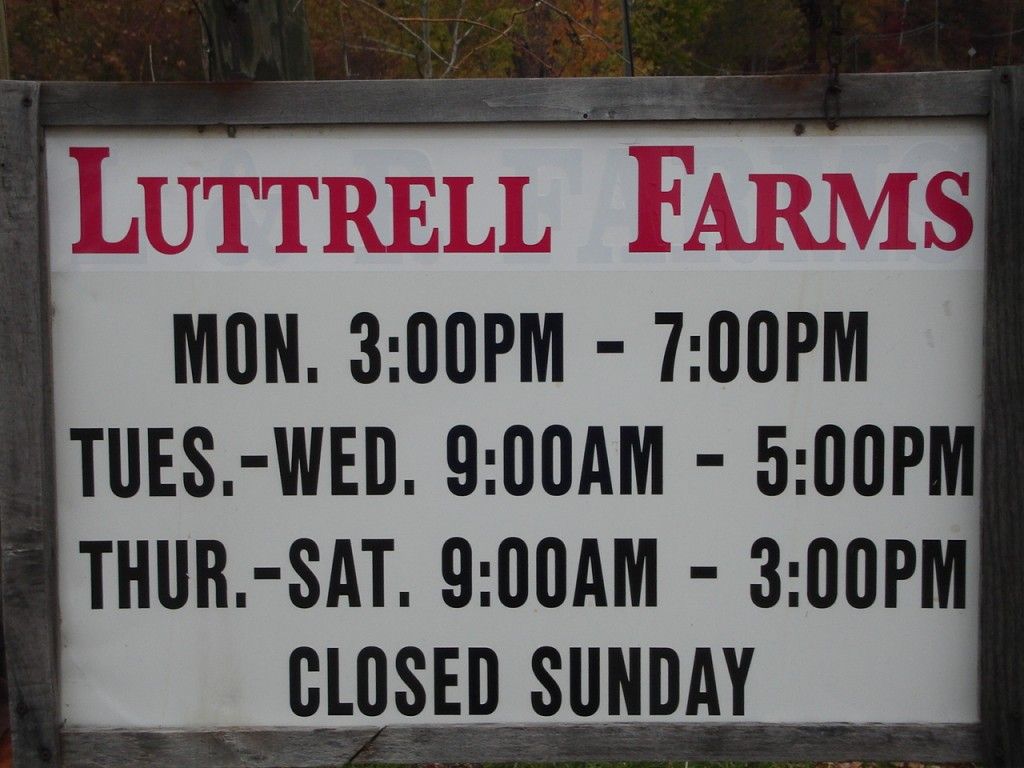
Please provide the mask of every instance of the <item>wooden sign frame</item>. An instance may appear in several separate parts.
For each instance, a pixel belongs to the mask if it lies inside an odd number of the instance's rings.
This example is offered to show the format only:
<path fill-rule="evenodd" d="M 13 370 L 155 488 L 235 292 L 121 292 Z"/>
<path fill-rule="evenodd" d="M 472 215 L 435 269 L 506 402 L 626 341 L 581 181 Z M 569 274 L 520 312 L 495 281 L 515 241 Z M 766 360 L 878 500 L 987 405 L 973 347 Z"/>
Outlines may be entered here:
<path fill-rule="evenodd" d="M 197 126 L 230 131 L 236 125 L 739 120 L 821 121 L 826 80 L 819 76 L 497 81 L 252 83 L 221 85 L 3 82 L 0 86 L 0 512 L 2 516 L 3 608 L 15 762 L 17 767 L 109 768 L 179 765 L 211 768 L 289 766 L 311 768 L 361 763 L 677 760 L 848 760 L 986 761 L 989 766 L 1024 765 L 1024 404 L 1024 140 L 1024 68 L 987 71 L 843 76 L 842 118 L 988 117 L 989 164 L 980 631 L 980 723 L 975 725 L 911 724 L 635 724 L 535 726 L 483 725 L 181 730 L 83 730 L 61 727 L 58 682 L 58 611 L 55 575 L 55 497 L 50 317 L 43 167 L 46 128 L 61 126 Z"/>

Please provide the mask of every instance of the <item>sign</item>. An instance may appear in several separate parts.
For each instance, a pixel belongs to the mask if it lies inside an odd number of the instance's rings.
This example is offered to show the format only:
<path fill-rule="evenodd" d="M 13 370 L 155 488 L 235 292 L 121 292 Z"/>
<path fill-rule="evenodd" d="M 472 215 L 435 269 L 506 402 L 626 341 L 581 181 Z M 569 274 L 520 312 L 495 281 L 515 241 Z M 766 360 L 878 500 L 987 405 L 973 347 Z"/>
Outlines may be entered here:
<path fill-rule="evenodd" d="M 52 130 L 46 140 L 53 299 L 63 719 L 73 726 L 178 727 L 425 722 L 974 722 L 977 718 L 978 492 L 985 186 L 985 126 L 973 120 L 848 123 L 839 137 L 817 128 L 795 137 L 789 125 L 521 127 L 257 129 L 224 132 Z"/>
<path fill-rule="evenodd" d="M 203 765 L 213 768 L 443 762 L 681 760 L 809 761 L 855 759 L 1020 763 L 1024 738 L 1013 717 L 1021 702 L 1019 505 L 1024 411 L 1020 407 L 1020 238 L 1019 71 L 845 76 L 839 128 L 822 125 L 820 78 L 711 78 L 527 82 L 254 84 L 242 87 L 11 83 L 0 88 L 0 251 L 0 429 L 0 489 L 5 633 L 17 768 Z"/>

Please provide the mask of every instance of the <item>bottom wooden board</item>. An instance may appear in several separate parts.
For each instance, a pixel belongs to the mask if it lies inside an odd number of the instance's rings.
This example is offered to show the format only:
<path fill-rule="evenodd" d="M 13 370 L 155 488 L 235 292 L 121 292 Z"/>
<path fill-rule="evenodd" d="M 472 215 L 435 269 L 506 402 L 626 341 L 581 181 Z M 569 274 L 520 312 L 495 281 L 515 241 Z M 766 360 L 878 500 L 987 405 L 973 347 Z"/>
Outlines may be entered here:
<path fill-rule="evenodd" d="M 979 725 L 939 725 L 765 724 L 731 725 L 614 724 L 531 726 L 495 725 L 329 729 L 233 729 L 210 731 L 68 730 L 61 735 L 66 768 L 98 768 L 188 766 L 207 768 L 269 768 L 276 765 L 297 768 L 330 768 L 347 764 L 565 762 L 778 760 L 787 761 L 842 760 L 910 760 L 928 762 L 974 761 L 982 757 Z"/>
<path fill-rule="evenodd" d="M 229 729 L 202 731 L 160 730 L 62 731 L 63 768 L 93 768 L 131 766 L 138 768 L 175 766 L 181 768 L 225 768 L 229 767 L 268 768 L 283 766 L 294 768 L 315 768 L 348 764 L 380 732 L 379 728 L 353 728 L 349 729 Z"/>

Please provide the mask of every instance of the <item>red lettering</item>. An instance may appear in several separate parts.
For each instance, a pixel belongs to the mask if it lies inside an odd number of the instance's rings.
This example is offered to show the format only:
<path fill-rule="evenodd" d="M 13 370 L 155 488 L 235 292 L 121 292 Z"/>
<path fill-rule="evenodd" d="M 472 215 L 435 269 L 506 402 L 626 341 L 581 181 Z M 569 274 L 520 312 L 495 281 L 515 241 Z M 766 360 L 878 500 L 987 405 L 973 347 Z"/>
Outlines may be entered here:
<path fill-rule="evenodd" d="M 138 218 L 132 217 L 126 235 L 121 239 L 115 242 L 108 241 L 103 235 L 103 215 L 101 162 L 111 154 L 108 147 L 71 147 L 68 154 L 77 161 L 79 170 L 80 218 L 80 236 L 78 241 L 72 245 L 72 254 L 121 254 L 138 253 L 139 246 L 138 231 Z"/>
<path fill-rule="evenodd" d="M 424 227 L 426 223 L 426 201 L 422 200 L 413 208 L 411 201 L 411 190 L 414 186 L 423 187 L 431 198 L 435 195 L 435 179 L 430 177 L 386 177 L 385 181 L 392 189 L 393 242 L 388 250 L 411 253 L 438 253 L 438 233 L 436 228 L 431 228 L 426 242 L 416 244 L 412 240 L 411 225 L 414 220 Z"/>
<path fill-rule="evenodd" d="M 756 237 L 752 247 L 759 250 L 783 250 L 783 245 L 778 239 L 777 224 L 779 220 L 786 222 L 793 236 L 796 247 L 800 250 L 812 250 L 825 247 L 825 243 L 821 243 L 815 240 L 802 214 L 810 204 L 812 195 L 810 184 L 804 177 L 794 174 L 750 174 L 749 179 L 757 186 L 756 201 Z M 789 202 L 781 208 L 778 199 L 778 192 L 781 185 L 789 187 L 790 197 Z"/>
<path fill-rule="evenodd" d="M 369 180 L 361 177 L 323 177 L 322 184 L 329 189 L 329 212 L 330 240 L 324 249 L 324 253 L 352 253 L 354 249 L 349 240 L 348 233 L 349 222 L 354 225 L 368 253 L 382 253 L 387 250 L 381 241 L 369 217 L 375 207 L 377 198 L 375 189 Z M 354 209 L 350 210 L 348 206 L 348 189 L 354 190 L 356 199 Z"/>
<path fill-rule="evenodd" d="M 670 244 L 662 238 L 662 206 L 669 205 L 673 214 L 679 216 L 681 209 L 681 179 L 675 179 L 667 191 L 662 188 L 663 158 L 673 157 L 681 161 L 686 174 L 693 174 L 694 150 L 692 146 L 634 146 L 629 148 L 629 154 L 636 160 L 638 168 L 637 236 L 629 245 L 629 252 L 666 252 L 670 250 Z"/>
<path fill-rule="evenodd" d="M 475 253 L 493 253 L 495 249 L 495 232 L 493 227 L 489 228 L 485 238 L 479 243 L 471 243 L 468 238 L 468 188 L 474 181 L 473 177 L 443 177 L 442 182 L 449 187 L 450 207 L 450 222 L 449 241 L 444 247 L 444 252 Z"/>
<path fill-rule="evenodd" d="M 210 192 L 217 187 L 221 187 L 223 232 L 223 242 L 216 248 L 217 253 L 248 253 L 248 247 L 241 241 L 241 189 L 244 187 L 250 190 L 256 199 L 259 194 L 259 179 L 255 177 L 206 177 L 203 181 L 203 198 L 209 200 Z"/>
<path fill-rule="evenodd" d="M 166 177 L 140 177 L 136 180 L 143 188 L 144 195 L 145 227 L 147 239 L 154 249 L 163 254 L 172 255 L 182 253 L 191 243 L 194 230 L 194 191 L 201 180 L 197 177 L 178 177 L 178 183 L 185 191 L 186 232 L 182 240 L 176 245 L 167 242 L 163 229 L 162 189 L 170 180 Z"/>
<path fill-rule="evenodd" d="M 306 253 L 308 249 L 300 240 L 300 190 L 304 187 L 309 190 L 313 199 L 318 199 L 319 192 L 318 179 L 314 177 L 263 177 L 262 182 L 262 198 L 267 200 L 269 191 L 274 187 L 281 187 L 281 205 L 282 241 L 275 249 L 275 253 Z"/>
<path fill-rule="evenodd" d="M 685 250 L 705 250 L 705 245 L 700 239 L 701 235 L 707 233 L 719 234 L 720 240 L 715 249 L 735 251 L 751 249 L 752 244 L 743 240 L 721 173 L 715 173 L 712 177 L 702 206 L 697 218 L 697 223 L 690 238 L 683 246 Z M 713 223 L 707 223 L 707 218 L 710 213 L 713 217 Z"/>
<path fill-rule="evenodd" d="M 505 240 L 499 248 L 500 253 L 549 253 L 551 249 L 551 228 L 546 226 L 540 240 L 532 244 L 526 243 L 524 237 L 524 188 L 530 181 L 529 177 L 499 177 L 498 181 L 505 189 Z"/>
<path fill-rule="evenodd" d="M 851 173 L 822 174 L 823 180 L 830 185 L 830 235 L 823 247 L 839 250 L 846 250 L 846 244 L 838 238 L 837 229 L 839 208 L 843 209 L 857 242 L 862 250 L 866 247 L 884 206 L 888 205 L 887 238 L 878 245 L 881 250 L 913 249 L 916 244 L 909 239 L 909 202 L 910 184 L 918 178 L 916 173 L 892 173 L 887 176 L 869 217 L 862 197 Z"/>
<path fill-rule="evenodd" d="M 973 232 L 973 220 L 968 210 L 959 202 L 946 195 L 943 190 L 943 184 L 950 180 L 954 181 L 963 197 L 969 193 L 969 172 L 958 174 L 951 171 L 938 173 L 929 182 L 926 188 L 926 205 L 935 216 L 953 228 L 954 234 L 951 240 L 942 240 L 936 233 L 932 222 L 925 222 L 924 243 L 925 248 L 937 247 L 948 251 L 960 248 L 967 243 Z"/>

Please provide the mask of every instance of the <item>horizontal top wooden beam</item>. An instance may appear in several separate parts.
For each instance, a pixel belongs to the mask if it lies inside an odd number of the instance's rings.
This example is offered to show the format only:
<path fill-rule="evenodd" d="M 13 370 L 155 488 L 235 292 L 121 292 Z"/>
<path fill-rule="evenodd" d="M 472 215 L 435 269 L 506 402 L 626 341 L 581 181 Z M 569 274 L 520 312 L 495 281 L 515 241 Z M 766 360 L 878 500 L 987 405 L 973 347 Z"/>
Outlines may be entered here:
<path fill-rule="evenodd" d="M 41 83 L 40 123 L 45 126 L 238 125 L 294 125 L 434 122 L 438 123 L 675 120 L 822 119 L 826 80 L 822 75 L 758 77 L 691 77 L 483 80 L 190 83 Z M 991 74 L 986 70 L 887 74 L 849 74 L 841 76 L 840 118 L 885 117 L 982 116 L 989 112 Z"/>

